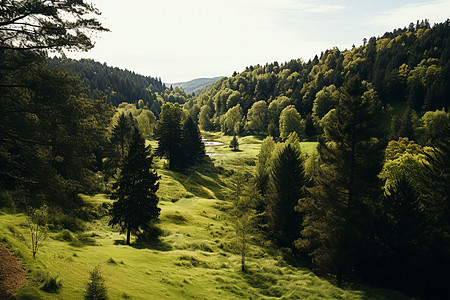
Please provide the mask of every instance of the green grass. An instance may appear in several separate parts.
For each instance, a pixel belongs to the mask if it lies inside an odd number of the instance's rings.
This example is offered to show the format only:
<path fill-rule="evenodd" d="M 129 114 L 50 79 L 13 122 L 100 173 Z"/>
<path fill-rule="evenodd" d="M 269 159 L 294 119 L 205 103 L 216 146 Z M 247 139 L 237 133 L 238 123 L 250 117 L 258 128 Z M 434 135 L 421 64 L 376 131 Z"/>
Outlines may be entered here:
<path fill-rule="evenodd" d="M 158 243 L 142 244 L 124 245 L 125 237 L 116 229 L 109 227 L 107 217 L 87 223 L 85 232 L 73 233 L 67 230 L 51 233 L 34 260 L 28 246 L 30 242 L 25 215 L 0 213 L 0 241 L 8 246 L 21 260 L 26 270 L 28 281 L 18 294 L 39 296 L 43 299 L 81 299 L 91 270 L 99 264 L 111 299 L 129 298 L 134 299 L 367 299 L 407 299 L 402 294 L 391 291 L 366 287 L 341 289 L 326 279 L 318 277 L 308 269 L 291 266 L 284 261 L 281 254 L 265 242 L 251 245 L 247 265 L 249 271 L 245 274 L 240 271 L 240 258 L 232 220 L 222 207 L 233 205 L 226 200 L 226 184 L 232 174 L 238 171 L 252 171 L 262 139 L 255 137 L 239 137 L 240 151 L 234 152 L 227 146 L 231 137 L 218 135 L 214 137 L 225 144 L 206 151 L 220 153 L 210 159 L 217 168 L 213 168 L 211 164 L 196 167 L 182 173 L 176 173 L 162 168 L 164 160 L 155 159 L 158 173 L 161 177 L 159 192 L 161 212 L 159 225 L 163 233 Z M 57 293 L 47 293 L 40 289 L 48 277 L 58 279 L 62 285 Z M 111 202 L 106 195 L 82 196 L 86 203 L 96 207 Z M 315 143 L 302 143 L 303 151 L 309 153 L 315 149 Z"/>

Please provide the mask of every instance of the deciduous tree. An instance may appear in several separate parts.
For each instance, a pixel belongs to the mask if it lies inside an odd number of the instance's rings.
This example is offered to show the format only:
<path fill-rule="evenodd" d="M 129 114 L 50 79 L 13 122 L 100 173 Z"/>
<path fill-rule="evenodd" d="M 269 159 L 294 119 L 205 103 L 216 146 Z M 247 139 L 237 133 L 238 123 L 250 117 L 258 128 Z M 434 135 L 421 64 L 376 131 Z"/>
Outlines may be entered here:
<path fill-rule="evenodd" d="M 304 137 L 304 121 L 302 120 L 300 115 L 294 106 L 290 105 L 283 109 L 280 116 L 279 124 L 279 128 L 280 136 L 283 140 L 287 138 L 290 133 L 296 132 L 299 137 Z"/>

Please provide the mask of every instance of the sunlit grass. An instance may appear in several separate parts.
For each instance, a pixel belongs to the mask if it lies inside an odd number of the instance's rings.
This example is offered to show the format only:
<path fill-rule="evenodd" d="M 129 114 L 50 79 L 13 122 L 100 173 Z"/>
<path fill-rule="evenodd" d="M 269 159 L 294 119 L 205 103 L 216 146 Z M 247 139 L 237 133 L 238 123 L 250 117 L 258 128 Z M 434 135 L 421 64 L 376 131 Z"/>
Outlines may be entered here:
<path fill-rule="evenodd" d="M 284 260 L 281 254 L 268 243 L 263 241 L 251 245 L 247 260 L 248 272 L 244 274 L 240 270 L 240 255 L 232 219 L 223 207 L 233 205 L 228 202 L 226 183 L 234 173 L 253 170 L 262 139 L 255 137 L 239 137 L 240 151 L 234 152 L 227 146 L 232 137 L 218 134 L 213 138 L 225 144 L 206 150 L 220 154 L 211 158 L 215 166 L 209 163 L 178 173 L 163 168 L 165 160 L 155 159 L 158 173 L 161 177 L 159 192 L 161 212 L 159 225 L 163 232 L 158 243 L 149 245 L 135 244 L 131 247 L 124 245 L 125 237 L 119 231 L 108 226 L 108 217 L 88 223 L 84 233 L 73 233 L 66 231 L 52 232 L 37 254 L 37 259 L 33 260 L 29 246 L 29 238 L 24 214 L 0 214 L 0 240 L 12 250 L 24 264 L 28 279 L 26 286 L 18 293 L 39 295 L 43 299 L 81 299 L 91 270 L 99 264 L 111 299 L 131 298 L 136 299 L 366 299 L 400 299 L 405 298 L 402 294 L 390 291 L 367 288 L 341 289 L 328 280 L 318 277 L 308 269 L 289 265 Z M 39 289 L 46 274 L 60 277 L 63 286 L 57 294 L 47 293 Z M 95 207 L 112 202 L 106 195 L 82 196 L 84 202 Z M 314 151 L 316 143 L 302 143 L 303 151 L 309 153 Z"/>

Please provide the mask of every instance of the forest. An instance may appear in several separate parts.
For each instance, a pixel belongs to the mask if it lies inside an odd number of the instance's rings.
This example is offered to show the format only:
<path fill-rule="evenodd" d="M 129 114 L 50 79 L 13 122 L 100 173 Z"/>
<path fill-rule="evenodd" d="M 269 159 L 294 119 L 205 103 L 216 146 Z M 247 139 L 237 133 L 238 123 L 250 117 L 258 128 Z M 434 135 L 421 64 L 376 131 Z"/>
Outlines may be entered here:
<path fill-rule="evenodd" d="M 305 298 L 354 299 L 442 299 L 449 291 L 447 271 L 450 267 L 450 112 L 450 20 L 432 25 L 426 19 L 363 41 L 362 45 L 343 50 L 328 49 L 306 62 L 301 59 L 251 66 L 222 79 L 198 93 L 187 94 L 182 88 L 164 85 L 160 80 L 92 61 L 49 56 L 52 51 L 87 50 L 94 46 L 89 33 L 109 31 L 96 19 L 86 17 L 101 13 L 86 1 L 1 1 L 0 34 L 0 247 L 19 260 L 21 272 L 0 269 L 0 299 L 103 299 L 156 297 L 163 299 L 216 298 L 301 299 Z M 23 285 L 9 287 L 8 277 L 21 275 Z"/>

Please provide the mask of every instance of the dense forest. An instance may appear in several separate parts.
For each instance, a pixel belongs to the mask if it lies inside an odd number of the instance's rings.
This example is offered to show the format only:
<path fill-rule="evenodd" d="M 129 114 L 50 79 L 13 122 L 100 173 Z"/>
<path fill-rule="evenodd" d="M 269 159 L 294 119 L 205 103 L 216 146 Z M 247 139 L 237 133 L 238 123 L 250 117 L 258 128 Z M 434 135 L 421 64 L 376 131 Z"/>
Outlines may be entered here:
<path fill-rule="evenodd" d="M 41 275 L 52 260 L 78 268 L 70 274 L 85 273 L 86 265 L 94 267 L 84 295 L 85 299 L 107 299 L 107 290 L 99 272 L 100 261 L 108 259 L 105 268 L 128 268 L 126 272 L 116 272 L 118 277 L 137 270 L 147 284 L 157 277 L 165 289 L 174 285 L 181 296 L 197 278 L 168 278 L 161 270 L 139 269 L 151 254 L 162 261 L 165 269 L 186 274 L 198 269 L 212 270 L 215 284 L 224 284 L 223 291 L 237 297 L 252 296 L 256 290 L 266 297 L 301 297 L 282 285 L 299 274 L 305 278 L 305 266 L 333 284 L 333 298 L 343 298 L 351 285 L 364 283 L 402 291 L 411 295 L 439 299 L 448 294 L 448 270 L 450 266 L 450 148 L 450 59 L 450 20 L 431 26 L 426 20 L 362 42 L 362 46 L 341 51 L 335 47 L 307 62 L 301 60 L 253 66 L 220 80 L 197 97 L 185 93 L 181 88 L 166 87 L 161 81 L 88 60 L 77 61 L 64 58 L 48 58 L 48 50 L 88 50 L 94 46 L 86 32 L 108 31 L 95 19 L 87 19 L 85 15 L 100 14 L 93 6 L 82 1 L 1 1 L 0 41 L 0 223 L 1 242 L 16 251 L 30 273 L 32 294 L 58 294 L 63 284 L 55 277 Z M 207 156 L 202 136 L 217 136 L 228 143 L 217 158 Z M 114 255 L 125 255 L 129 261 L 117 263 L 108 253 L 112 248 Z M 78 295 L 79 277 L 65 288 Z M 40 250 L 45 243 L 60 245 L 62 249 Z M 111 284 L 114 295 L 131 298 Z M 127 264 L 138 256 L 134 269 Z M 199 293 L 194 283 L 191 293 Z M 239 262 L 238 272 L 231 266 Z M 124 287 L 118 279 L 113 284 Z M 170 228 L 164 232 L 161 223 Z M 119 240 L 124 232 L 127 240 Z"/>
<path fill-rule="evenodd" d="M 161 78 L 154 78 L 137 74 L 131 71 L 120 69 L 116 67 L 111 67 L 105 64 L 85 59 L 77 60 L 55 57 L 49 60 L 60 69 L 69 72 L 79 75 L 86 87 L 86 91 L 89 97 L 100 97 L 105 96 L 108 103 L 118 106 L 121 102 L 136 103 L 141 99 L 144 105 L 156 115 L 160 113 L 162 104 L 166 102 L 177 103 L 183 104 L 192 97 L 179 88 L 168 86 L 161 82 Z"/>
<path fill-rule="evenodd" d="M 360 78 L 372 85 L 384 107 L 400 102 L 407 103 L 411 109 L 419 113 L 430 110 L 447 109 L 449 105 L 450 77 L 449 49 L 450 45 L 450 26 L 448 21 L 432 26 L 426 20 L 386 33 L 380 37 L 364 38 L 364 45 L 341 51 L 337 48 L 329 49 L 307 62 L 298 59 L 283 63 L 274 62 L 270 64 L 251 66 L 241 73 L 234 73 L 232 77 L 222 79 L 197 99 L 188 102 L 185 107 L 194 115 L 198 115 L 199 123 L 203 130 L 221 130 L 226 133 L 231 132 L 226 120 L 232 118 L 236 133 L 258 133 L 279 136 L 279 118 L 282 110 L 292 104 L 305 122 L 309 122 L 311 117 L 316 125 L 332 109 L 337 105 L 340 87 L 353 75 L 359 74 Z M 252 125 L 252 119 L 260 115 L 264 123 L 256 127 Z"/>

